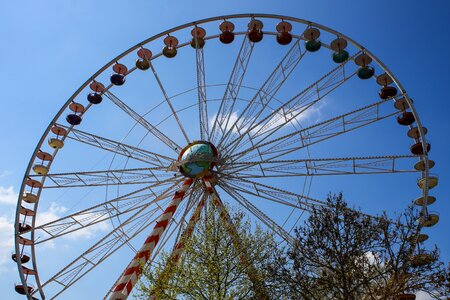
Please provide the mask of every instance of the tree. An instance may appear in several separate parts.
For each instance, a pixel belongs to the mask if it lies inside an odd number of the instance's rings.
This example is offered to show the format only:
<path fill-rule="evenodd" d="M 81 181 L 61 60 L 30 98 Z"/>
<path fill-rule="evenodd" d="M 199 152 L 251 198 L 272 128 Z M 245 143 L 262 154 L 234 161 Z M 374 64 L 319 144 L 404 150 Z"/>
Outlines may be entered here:
<path fill-rule="evenodd" d="M 436 245 L 432 250 L 426 250 L 420 242 L 416 244 L 419 235 L 417 233 L 417 225 L 418 215 L 411 206 L 393 222 L 387 222 L 388 217 L 384 214 L 382 218 L 377 222 L 380 228 L 380 239 L 381 243 L 374 253 L 375 255 L 371 267 L 378 275 L 370 283 L 368 287 L 371 294 L 378 295 L 373 299 L 391 299 L 400 294 L 405 293 L 413 293 L 420 290 L 429 293 L 432 297 L 438 298 L 448 294 L 448 287 L 446 287 L 447 275 L 443 264 L 439 259 L 439 251 Z"/>
<path fill-rule="evenodd" d="M 138 287 L 138 299 L 149 299 L 152 294 L 158 299 L 256 299 L 255 288 L 249 278 L 249 269 L 253 267 L 262 283 L 268 274 L 263 267 L 268 264 L 272 264 L 278 250 L 276 243 L 271 234 L 264 232 L 259 226 L 252 230 L 250 222 L 242 211 L 234 211 L 231 216 L 232 222 L 238 233 L 240 246 L 236 247 L 235 242 L 227 229 L 228 224 L 221 217 L 219 212 L 212 206 L 208 206 L 204 214 L 197 224 L 191 238 L 185 241 L 183 253 L 180 257 L 178 264 L 170 264 L 169 253 L 165 252 L 160 257 L 153 268 L 144 272 L 144 279 Z M 250 259 L 248 264 L 242 261 L 243 248 Z"/>
<path fill-rule="evenodd" d="M 427 253 L 430 259 L 426 264 L 413 264 L 411 258 L 415 252 L 416 216 L 413 209 L 409 209 L 394 221 L 388 221 L 387 216 L 371 217 L 348 207 L 340 194 L 336 196 L 329 196 L 327 200 L 328 205 L 320 209 L 315 209 L 304 225 L 297 228 L 295 242 L 285 253 L 281 254 L 275 264 L 268 266 L 272 286 L 281 286 L 287 298 L 292 299 L 341 299 L 345 300 L 362 299 L 394 299 L 399 294 L 421 290 L 428 292 L 435 296 L 444 293 L 446 274 L 442 263 L 438 260 L 439 254 L 437 248 Z"/>

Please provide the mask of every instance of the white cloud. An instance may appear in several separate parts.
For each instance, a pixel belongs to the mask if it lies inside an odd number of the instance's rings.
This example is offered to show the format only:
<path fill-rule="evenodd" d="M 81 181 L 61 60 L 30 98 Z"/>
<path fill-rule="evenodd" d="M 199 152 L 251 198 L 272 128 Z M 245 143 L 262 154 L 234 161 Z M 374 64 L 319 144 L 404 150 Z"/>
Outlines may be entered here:
<path fill-rule="evenodd" d="M 2 273 L 14 270 L 14 265 L 11 259 L 11 253 L 13 249 L 14 243 L 14 227 L 13 223 L 11 219 L 5 216 L 0 216 L 0 273 Z"/>
<path fill-rule="evenodd" d="M 12 217 L 0 216 L 0 273 L 12 269 L 7 267 L 11 260 L 10 256 L 14 247 L 14 225 Z M 110 225 L 107 220 L 96 224 L 70 233 L 61 238 L 68 240 L 89 239 L 98 233 L 105 232 L 111 229 Z M 37 215 L 36 226 L 42 225 L 61 218 L 67 213 L 68 209 L 65 207 L 60 205 L 53 201 L 47 210 L 40 212 L 38 211 Z M 51 240 L 42 244 L 42 247 L 50 248 L 54 248 L 57 241 Z M 89 219 L 89 215 L 84 215 L 83 218 Z M 12 187 L 5 190 L 12 191 Z M 38 239 L 43 237 L 36 236 L 37 240 Z M 43 234 L 42 231 L 39 232 Z"/>
<path fill-rule="evenodd" d="M 3 170 L 5 171 L 0 172 L 0 178 L 8 177 L 8 176 L 12 174 L 12 172 L 7 170 Z"/>
<path fill-rule="evenodd" d="M 61 215 L 67 211 L 67 207 L 61 206 L 55 202 L 52 202 L 50 206 L 47 210 L 43 211 L 38 211 L 37 215 L 36 216 L 36 226 L 37 226 L 48 223 L 55 220 L 59 219 Z M 54 240 L 50 240 L 42 244 L 42 247 L 48 248 L 52 249 L 55 248 L 55 242 Z M 41 236 L 37 235 L 36 238 L 38 240 L 43 237 Z"/>
<path fill-rule="evenodd" d="M 306 121 L 319 122 L 321 118 L 323 109 L 327 104 L 327 100 L 323 100 L 311 106 L 306 108 L 304 105 L 292 108 L 291 111 L 292 115 L 287 117 L 291 117 L 294 115 L 299 114 L 294 119 L 298 122 Z"/>
<path fill-rule="evenodd" d="M 433 298 L 428 294 L 424 292 L 420 291 L 416 293 L 416 300 L 432 300 Z"/>
<path fill-rule="evenodd" d="M 37 217 L 36 224 L 37 226 L 48 223 L 55 220 L 59 219 L 61 215 L 65 213 L 68 209 L 65 207 L 60 205 L 55 202 L 52 202 L 50 206 L 46 211 L 40 212 L 37 213 Z"/>
<path fill-rule="evenodd" d="M 14 249 L 14 225 L 13 218 L 5 215 L 0 217 L 0 274 L 7 272 L 15 272 L 16 270 L 15 264 L 10 257 Z M 76 231 L 64 236 L 64 239 L 68 240 L 87 239 L 92 237 L 98 233 L 110 230 L 110 225 L 105 221 L 83 229 Z M 44 224 L 61 218 L 68 210 L 67 208 L 56 203 L 52 202 L 49 208 L 42 212 L 38 212 L 36 223 L 39 224 Z M 42 247 L 49 248 L 55 248 L 57 241 L 52 240 L 42 244 Z M 1 191 L 6 190 L 12 192 L 12 186 L 11 188 L 0 190 Z"/>
<path fill-rule="evenodd" d="M 376 259 L 375 254 L 372 252 L 366 252 L 365 255 L 368 260 L 368 263 L 371 265 L 375 264 L 377 262 Z"/>
<path fill-rule="evenodd" d="M 227 131 L 231 129 L 234 124 L 235 124 L 238 119 L 238 113 L 236 112 L 232 112 L 229 118 L 229 120 L 225 129 Z M 217 114 L 214 114 L 209 120 L 209 127 L 212 128 L 214 124 L 215 120 L 217 116 Z M 219 124 L 215 125 L 218 126 L 218 125 Z M 235 129 L 232 130 L 235 131 Z M 225 120 L 224 122 L 226 122 Z"/>
<path fill-rule="evenodd" d="M 69 239 L 74 240 L 81 238 L 87 239 L 90 238 L 96 234 L 96 233 L 103 232 L 110 230 L 110 226 L 108 222 L 107 221 L 103 221 L 89 227 L 83 228 L 85 229 L 78 230 L 72 233 L 67 235 L 68 240 Z M 84 215 L 83 218 L 89 218 L 89 215 Z M 79 220 L 81 222 L 78 218 L 75 219 Z"/>
<path fill-rule="evenodd" d="M 286 123 L 286 118 L 289 119 L 289 126 L 299 123 L 301 124 L 303 121 L 311 123 L 315 123 L 321 120 L 321 111 L 326 104 L 326 101 L 321 101 L 318 105 L 314 105 L 306 109 L 304 106 L 294 107 L 289 110 L 285 115 L 281 113 L 277 113 L 274 115 L 267 121 L 262 124 L 256 126 L 252 125 L 254 127 L 251 131 L 254 134 L 261 130 L 265 132 L 270 129 Z M 230 117 L 225 129 L 227 131 L 231 129 L 233 128 L 234 133 L 238 133 L 235 126 L 234 129 L 233 126 L 238 120 L 239 116 L 237 111 L 231 113 Z M 216 115 L 213 115 L 209 121 L 211 129 L 216 118 Z M 249 127 L 244 127 L 240 129 L 241 133 L 246 131 Z M 249 124 L 253 124 L 253 120 L 247 123 Z M 255 121 L 256 124 L 259 121 Z M 303 111 L 300 113 L 298 112 Z"/>
<path fill-rule="evenodd" d="M 110 230 L 109 222 L 104 221 L 82 229 L 77 230 L 67 234 L 63 238 L 70 240 L 87 239 L 92 237 L 96 234 L 100 232 L 104 232 Z M 37 226 L 51 222 L 59 219 L 65 216 L 68 211 L 66 207 L 60 205 L 53 201 L 50 206 L 47 210 L 42 212 L 38 212 L 37 217 L 36 224 Z M 92 220 L 88 214 L 83 214 L 81 218 L 75 217 L 76 220 L 81 223 L 86 223 L 82 220 Z M 55 246 L 54 241 L 50 241 L 45 243 L 47 247 L 52 248 Z"/>
<path fill-rule="evenodd" d="M 6 188 L 2 186 L 0 186 L 0 204 L 13 205 L 14 205 L 17 203 L 18 193 L 14 191 L 14 187 L 12 186 L 10 186 Z"/>
<path fill-rule="evenodd" d="M 300 113 L 298 112 L 304 109 L 303 107 L 293 108 L 289 111 L 285 113 L 277 113 L 271 118 L 263 124 L 254 127 L 251 131 L 254 134 L 263 134 L 271 129 L 287 123 L 289 127 L 298 124 L 302 124 L 302 121 L 306 121 L 314 123 L 319 121 L 321 114 L 321 110 L 324 104 L 319 105 L 321 106 L 314 107 L 314 106 L 307 109 Z M 287 126 L 283 127 L 286 128 Z"/>

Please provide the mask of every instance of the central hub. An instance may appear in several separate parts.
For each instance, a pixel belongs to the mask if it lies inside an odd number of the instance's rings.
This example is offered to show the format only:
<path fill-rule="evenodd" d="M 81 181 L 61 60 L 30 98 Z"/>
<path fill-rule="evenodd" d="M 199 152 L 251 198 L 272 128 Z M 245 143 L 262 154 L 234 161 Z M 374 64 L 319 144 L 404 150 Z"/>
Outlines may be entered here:
<path fill-rule="evenodd" d="M 197 178 L 205 176 L 214 166 L 218 156 L 217 150 L 213 144 L 209 142 L 203 141 L 196 141 L 191 143 L 182 150 L 179 155 L 178 160 L 179 171 L 185 176 L 191 178 Z"/>

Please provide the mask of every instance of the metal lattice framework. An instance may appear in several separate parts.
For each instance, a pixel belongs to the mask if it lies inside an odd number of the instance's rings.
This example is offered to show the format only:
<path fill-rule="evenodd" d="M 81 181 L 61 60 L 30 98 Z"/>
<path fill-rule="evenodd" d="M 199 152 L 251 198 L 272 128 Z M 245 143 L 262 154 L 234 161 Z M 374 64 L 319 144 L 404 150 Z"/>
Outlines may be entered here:
<path fill-rule="evenodd" d="M 53 299 L 77 290 L 84 279 L 103 273 L 111 281 L 100 284 L 107 299 L 127 299 L 139 279 L 143 266 L 151 268 L 161 251 L 171 251 L 166 275 L 183 253 L 184 242 L 191 236 L 205 206 L 210 203 L 218 210 L 235 247 L 239 250 L 258 299 L 268 299 L 266 290 L 241 242 L 224 202 L 242 207 L 266 229 L 272 231 L 280 243 L 293 243 L 292 229 L 315 208 L 327 205 L 325 199 L 329 186 L 340 190 L 346 179 L 359 184 L 383 185 L 382 192 L 372 198 L 382 202 L 393 182 L 396 188 L 411 180 L 411 173 L 419 174 L 420 197 L 415 201 L 422 211 L 418 231 L 438 222 L 438 214 L 428 212 L 427 204 L 436 198 L 428 195 L 430 189 L 437 185 L 437 177 L 428 173 L 435 163 L 428 158 L 427 130 L 422 125 L 408 93 L 387 67 L 370 52 L 349 37 L 319 24 L 293 17 L 263 14 L 242 14 L 215 17 L 185 24 L 160 33 L 132 47 L 112 60 L 92 76 L 70 97 L 50 123 L 39 141 L 26 170 L 17 206 L 13 260 L 17 262 L 20 279 L 15 291 L 31 299 Z M 131 261 L 122 273 L 108 269 L 115 257 L 128 257 Z M 55 249 L 55 266 L 50 268 L 38 263 L 48 249 Z M 407 137 L 414 141 L 409 151 Z M 56 251 L 64 247 L 71 249 L 67 252 Z M 119 277 L 115 282 L 108 274 Z M 343 190 L 350 196 L 352 191 Z"/>

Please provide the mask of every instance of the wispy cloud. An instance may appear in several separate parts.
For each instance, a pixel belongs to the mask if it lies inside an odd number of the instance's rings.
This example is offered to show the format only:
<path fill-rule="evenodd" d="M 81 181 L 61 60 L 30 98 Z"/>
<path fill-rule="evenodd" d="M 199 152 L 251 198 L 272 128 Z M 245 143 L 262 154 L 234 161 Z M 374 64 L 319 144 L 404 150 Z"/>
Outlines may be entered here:
<path fill-rule="evenodd" d="M 7 170 L 3 170 L 5 171 L 0 172 L 0 178 L 4 178 L 7 177 L 12 174 L 12 172 Z"/>
<path fill-rule="evenodd" d="M 40 212 L 37 213 L 36 218 L 36 226 L 37 226 L 48 223 L 55 220 L 59 219 L 61 215 L 65 213 L 68 209 L 65 207 L 60 205 L 55 202 L 52 202 L 49 208 L 44 211 Z M 55 248 L 55 240 L 51 240 L 43 244 L 43 247 L 50 248 Z M 41 236 L 37 236 L 38 240 Z"/>
<path fill-rule="evenodd" d="M 238 113 L 233 111 L 229 117 L 229 120 L 227 124 L 226 125 L 226 128 L 221 128 L 224 129 L 226 131 L 230 130 L 234 124 L 235 124 L 238 119 Z M 209 127 L 212 128 L 216 119 L 217 115 L 218 114 L 214 114 L 209 120 Z M 224 122 L 226 123 L 226 120 Z"/>
<path fill-rule="evenodd" d="M 67 238 L 73 240 L 84 239 L 88 239 L 94 236 L 98 233 L 105 232 L 111 230 L 110 222 L 109 224 L 108 221 L 104 221 L 96 224 L 92 226 L 84 228 L 85 229 L 78 230 L 68 235 Z M 85 215 L 84 218 L 89 218 L 89 215 Z M 79 221 L 81 221 L 79 219 L 75 218 Z"/>
<path fill-rule="evenodd" d="M 48 223 L 55 220 L 59 219 L 61 215 L 65 213 L 68 209 L 65 207 L 60 205 L 55 202 L 50 203 L 50 207 L 46 210 L 37 214 L 37 218 L 36 223 L 37 226 Z"/>
<path fill-rule="evenodd" d="M 302 106 L 295 108 L 295 107 L 287 111 L 286 114 L 278 113 L 274 114 L 270 119 L 259 125 L 254 125 L 251 130 L 252 134 L 264 132 L 278 126 L 286 124 L 286 120 L 289 120 L 287 124 L 288 126 L 292 126 L 299 123 L 307 123 L 309 124 L 319 122 L 321 118 L 321 111 L 326 105 L 326 101 L 322 101 L 317 105 L 313 106 L 306 109 Z M 232 129 L 234 133 L 245 132 L 249 127 L 243 127 L 238 131 L 234 125 L 238 122 L 239 116 L 238 112 L 234 110 L 229 117 L 228 123 L 226 123 L 226 128 L 222 128 L 223 130 L 228 131 Z M 216 115 L 213 115 L 209 121 L 211 129 L 216 119 Z M 248 124 L 256 124 L 261 121 L 253 121 Z"/>
<path fill-rule="evenodd" d="M 417 292 L 416 296 L 416 300 L 432 300 L 433 298 L 427 293 L 420 291 L 418 292 Z"/>
<path fill-rule="evenodd" d="M 15 191 L 13 186 L 6 187 L 2 186 L 0 186 L 0 204 L 13 205 L 15 205 L 17 202 L 18 193 Z"/>
<path fill-rule="evenodd" d="M 8 214 L 0 215 L 0 273 L 11 272 L 15 272 L 15 266 L 11 258 L 11 254 L 13 250 L 14 246 L 14 226 L 13 217 L 14 211 L 12 206 L 16 205 L 17 201 L 18 195 L 13 186 L 6 187 L 4 186 L 0 186 L 0 205 L 4 205 L 8 207 L 6 210 L 9 211 Z M 12 173 L 8 171 L 2 171 L 0 174 L 0 179 L 8 176 Z M 2 213 L 5 213 L 5 209 L 2 209 Z"/>
<path fill-rule="evenodd" d="M 4 216 L 0 216 L 0 273 L 9 272 L 13 271 L 15 269 L 11 259 L 11 253 L 13 249 L 14 243 L 14 226 L 11 218 Z"/>
<path fill-rule="evenodd" d="M 11 216 L 5 215 L 0 216 L 0 273 L 15 271 L 15 267 L 11 259 L 11 254 L 14 249 L 14 230 L 13 213 L 11 210 Z M 90 238 L 101 232 L 105 232 L 111 229 L 109 223 L 106 221 L 73 232 L 63 237 L 66 241 L 71 239 L 71 241 Z M 37 214 L 36 226 L 37 225 L 43 224 L 59 219 L 67 213 L 68 209 L 54 202 L 52 202 L 49 208 Z M 15 193 L 13 187 L 4 188 L 0 186 L 0 203 L 5 204 L 15 204 L 17 200 L 17 193 Z M 42 246 L 48 248 L 54 248 L 56 242 L 54 239 L 43 244 Z"/>
<path fill-rule="evenodd" d="M 96 234 L 101 232 L 105 232 L 110 230 L 110 225 L 107 221 L 103 221 L 91 226 L 80 229 L 72 232 L 64 236 L 64 239 L 69 240 L 87 239 L 92 237 Z M 45 224 L 59 219 L 64 216 L 68 212 L 67 208 L 55 202 L 52 202 L 47 210 L 44 211 L 37 214 L 37 218 L 36 223 L 37 226 Z M 53 241 L 49 241 L 47 247 L 51 248 L 54 247 Z M 90 219 L 88 214 L 84 214 L 83 217 L 84 220 Z M 74 218 L 81 224 L 85 222 L 80 218 Z"/>

